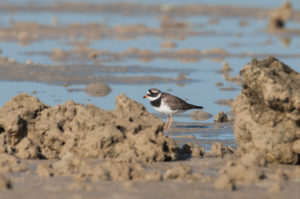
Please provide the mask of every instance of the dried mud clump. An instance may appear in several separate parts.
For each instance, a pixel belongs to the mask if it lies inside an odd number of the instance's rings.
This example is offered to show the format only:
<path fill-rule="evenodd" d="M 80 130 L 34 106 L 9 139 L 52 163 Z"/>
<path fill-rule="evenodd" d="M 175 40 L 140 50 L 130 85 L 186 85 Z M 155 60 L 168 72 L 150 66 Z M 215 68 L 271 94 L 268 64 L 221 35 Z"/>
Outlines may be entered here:
<path fill-rule="evenodd" d="M 214 121 L 217 122 L 230 122 L 234 120 L 230 118 L 229 118 L 227 114 L 222 111 L 220 112 L 219 113 L 215 115 L 215 117 Z"/>
<path fill-rule="evenodd" d="M 15 157 L 15 156 L 4 153 L 1 153 L 0 156 L 0 173 L 6 173 L 10 172 L 11 173 L 17 173 L 22 171 L 26 171 L 28 168 L 26 164 Z"/>
<path fill-rule="evenodd" d="M 247 153 L 252 152 L 260 154 L 265 157 L 267 162 L 274 163 L 289 163 L 294 164 L 299 162 L 299 158 L 300 120 L 300 75 L 288 66 L 274 58 L 270 57 L 261 61 L 254 60 L 248 65 L 241 69 L 240 73 L 242 77 L 242 91 L 233 103 L 233 108 L 235 115 L 234 132 L 239 151 L 243 153 Z"/>
<path fill-rule="evenodd" d="M 234 190 L 235 190 L 237 185 L 249 185 L 257 183 L 264 179 L 266 177 L 263 171 L 258 167 L 254 165 L 237 161 L 233 161 L 229 160 L 224 168 L 223 168 L 219 171 L 220 173 L 219 177 L 215 180 L 215 188 L 219 189 Z"/>
<path fill-rule="evenodd" d="M 227 154 L 232 154 L 234 153 L 234 149 L 230 146 L 225 146 L 221 143 L 220 142 L 216 142 L 212 144 L 211 151 L 207 154 L 208 156 L 219 157 L 223 157 Z"/>
<path fill-rule="evenodd" d="M 54 159 L 60 158 L 69 152 L 73 153 L 82 158 L 100 158 L 127 161 L 137 161 L 148 162 L 163 161 L 175 159 L 177 146 L 173 140 L 162 133 L 163 122 L 162 121 L 146 111 L 145 107 L 123 95 L 116 97 L 116 109 L 112 111 L 106 111 L 91 104 L 84 105 L 69 101 L 63 104 L 50 107 L 42 103 L 35 97 L 23 93 L 8 101 L 0 110 L 0 152 L 14 154 L 20 158 L 29 159 L 39 158 Z"/>
<path fill-rule="evenodd" d="M 188 155 L 193 158 L 196 158 L 203 157 L 205 153 L 205 151 L 204 147 L 200 146 L 196 144 L 191 143 L 193 142 L 188 142 L 188 143 L 183 145 L 182 149 L 182 153 L 181 156 L 184 156 L 180 158 L 184 159 L 183 157 L 187 155 Z"/>
<path fill-rule="evenodd" d="M 214 102 L 216 103 L 216 104 L 224 106 L 229 106 L 230 108 L 233 101 L 233 99 L 221 99 Z"/>
<path fill-rule="evenodd" d="M 192 168 L 190 165 L 182 163 L 169 167 L 165 168 L 161 168 L 153 167 L 153 164 L 146 164 L 138 162 L 130 162 L 118 161 L 112 160 L 102 161 L 98 159 L 84 159 L 72 153 L 68 153 L 63 157 L 59 160 L 44 162 L 40 163 L 37 167 L 35 172 L 38 176 L 42 177 L 65 176 L 69 176 L 78 182 L 88 182 L 111 181 L 127 182 L 130 181 L 160 181 L 177 180 L 181 181 L 190 180 L 198 180 L 202 177 L 200 172 L 193 172 Z"/>
<path fill-rule="evenodd" d="M 48 162 L 39 164 L 36 171 L 37 174 L 42 177 L 61 176 L 71 176 L 77 181 L 91 181 L 95 182 L 102 181 L 118 181 L 143 180 L 152 179 L 161 180 L 161 173 L 153 172 L 147 172 L 145 168 L 141 163 L 123 162 L 111 160 L 94 162 L 87 159 L 83 159 L 76 155 L 72 153 L 68 153 L 63 157 L 59 160 L 53 163 Z"/>
<path fill-rule="evenodd" d="M 107 85 L 103 83 L 94 83 L 87 85 L 85 89 L 86 93 L 91 96 L 94 97 L 102 97 L 106 96 L 111 92 L 111 88 Z"/>
<path fill-rule="evenodd" d="M 213 117 L 213 115 L 207 112 L 200 110 L 196 111 L 193 111 L 190 115 L 191 119 L 197 121 L 201 121 L 206 120 L 212 117 Z"/>
<path fill-rule="evenodd" d="M 173 180 L 178 179 L 176 180 L 192 178 L 192 170 L 191 166 L 183 164 L 179 164 L 179 165 L 174 166 L 166 170 L 166 171 L 163 177 L 164 180 Z"/>
<path fill-rule="evenodd" d="M 291 19 L 293 13 L 293 9 L 292 4 L 288 1 L 286 1 L 280 8 L 276 9 L 271 12 L 270 19 L 268 27 L 271 31 L 274 30 L 281 30 L 285 28 L 286 21 L 290 19 Z"/>
<path fill-rule="evenodd" d="M 7 177 L 2 174 L 0 174 L 0 190 L 3 189 L 11 189 L 13 188 L 11 180 L 7 178 Z"/>

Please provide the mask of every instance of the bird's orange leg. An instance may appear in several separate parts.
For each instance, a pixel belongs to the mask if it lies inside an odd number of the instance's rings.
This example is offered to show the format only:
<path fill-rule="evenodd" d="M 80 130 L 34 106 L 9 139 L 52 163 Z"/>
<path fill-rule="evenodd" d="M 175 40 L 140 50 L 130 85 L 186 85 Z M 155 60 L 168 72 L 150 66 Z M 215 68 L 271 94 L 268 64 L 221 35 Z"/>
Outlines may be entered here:
<path fill-rule="evenodd" d="M 168 128 L 168 130 L 171 126 L 173 121 L 173 116 L 171 116 L 171 118 Z"/>
<path fill-rule="evenodd" d="M 168 119 L 164 126 L 163 130 L 165 130 L 170 119 L 169 115 L 168 114 Z"/>

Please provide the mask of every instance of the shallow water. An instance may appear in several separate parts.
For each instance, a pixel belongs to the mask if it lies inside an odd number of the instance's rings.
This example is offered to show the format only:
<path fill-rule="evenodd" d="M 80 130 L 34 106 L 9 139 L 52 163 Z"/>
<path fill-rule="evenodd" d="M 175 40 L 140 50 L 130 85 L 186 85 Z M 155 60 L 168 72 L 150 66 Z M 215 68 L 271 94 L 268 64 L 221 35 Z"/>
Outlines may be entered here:
<path fill-rule="evenodd" d="M 154 82 L 139 84 L 125 84 L 121 83 L 109 84 L 113 91 L 108 96 L 100 98 L 88 96 L 84 91 L 71 92 L 67 89 L 84 89 L 86 85 L 74 85 L 66 88 L 61 86 L 35 82 L 4 81 L 0 82 L 1 95 L 0 102 L 1 107 L 8 100 L 19 93 L 24 92 L 32 93 L 45 103 L 51 105 L 60 104 L 69 100 L 85 104 L 92 103 L 107 110 L 114 109 L 114 100 L 117 95 L 123 93 L 146 106 L 149 112 L 154 112 L 148 101 L 142 98 L 148 88 L 155 87 L 181 97 L 191 103 L 204 106 L 206 111 L 214 115 L 221 111 L 230 111 L 230 107 L 218 105 L 214 102 L 220 99 L 234 99 L 240 91 L 240 87 L 233 82 L 226 82 L 222 75 L 215 72 L 222 67 L 222 62 L 226 60 L 233 69 L 231 76 L 237 75 L 242 67 L 252 60 L 252 56 L 276 55 L 282 61 L 300 71 L 299 62 L 299 57 L 290 57 L 291 55 L 299 53 L 300 37 L 296 35 L 292 36 L 281 36 L 270 34 L 265 31 L 268 23 L 267 19 L 218 17 L 198 15 L 183 17 L 175 17 L 176 21 L 187 22 L 190 30 L 206 32 L 202 34 L 198 34 L 182 38 L 171 38 L 163 36 L 145 35 L 125 40 L 113 37 L 107 37 L 89 42 L 88 47 L 99 50 L 106 50 L 112 52 L 122 52 L 129 48 L 147 49 L 157 53 L 164 49 L 159 45 L 164 41 L 171 41 L 177 43 L 175 48 L 165 50 L 171 51 L 189 48 L 205 50 L 217 47 L 225 50 L 232 55 L 225 57 L 203 58 L 187 62 L 171 59 L 156 58 L 145 62 L 133 57 L 127 57 L 120 60 L 110 60 L 104 64 L 111 66 L 133 66 L 150 67 L 162 69 L 178 69 L 178 71 L 164 72 L 151 72 L 152 75 L 164 77 L 177 77 L 179 73 L 183 73 L 192 80 L 184 84 Z M 147 15 L 143 16 L 135 15 L 122 16 L 117 13 L 95 13 L 91 14 L 85 13 L 59 12 L 55 13 L 45 12 L 16 12 L 12 13 L 0 12 L 1 22 L 0 30 L 9 27 L 18 22 L 34 22 L 40 24 L 51 25 L 51 20 L 54 16 L 58 18 L 60 27 L 74 23 L 98 23 L 113 27 L 117 25 L 128 25 L 143 24 L 149 27 L 160 27 L 160 16 Z M 14 41 L 0 41 L 0 47 L 3 55 L 22 63 L 31 60 L 35 63 L 50 65 L 68 64 L 72 63 L 93 64 L 93 60 L 68 60 L 60 62 L 53 61 L 48 55 L 38 54 L 27 54 L 31 52 L 50 52 L 55 48 L 69 50 L 74 47 L 68 42 L 75 40 L 84 42 L 84 38 L 74 38 L 53 39 L 47 38 L 24 45 Z M 273 8 L 279 6 L 282 1 L 243 1 L 231 0 L 226 2 L 217 0 L 211 1 L 206 0 L 199 3 L 220 4 L 246 6 L 256 6 L 266 8 Z M 201 132 L 193 133 L 197 139 L 235 140 L 231 129 L 222 134 Z M 113 73 L 113 76 L 146 75 L 150 73 L 130 71 L 126 73 Z M 216 87 L 216 82 L 222 82 L 224 86 L 238 88 L 234 91 L 223 91 Z M 300 29 L 300 23 L 296 21 L 291 21 L 287 24 L 287 28 Z M 188 117 L 177 116 L 174 121 L 181 122 L 188 122 L 192 120 Z M 183 1 L 163 1 L 164 4 L 179 4 Z M 300 9 L 300 1 L 292 1 L 294 8 Z M 241 21 L 246 21 L 248 25 L 240 26 Z M 195 3 L 200 1 L 191 0 L 186 3 Z M 204 122 L 214 122 L 212 118 Z M 49 4 L 57 1 L 44 1 Z M 95 75 L 106 75 L 106 73 L 100 73 Z M 13 2 L 20 4 L 19 0 Z M 30 2 L 40 2 L 31 0 Z M 211 23 L 211 19 L 216 21 Z M 157 3 L 162 1 L 153 1 Z"/>

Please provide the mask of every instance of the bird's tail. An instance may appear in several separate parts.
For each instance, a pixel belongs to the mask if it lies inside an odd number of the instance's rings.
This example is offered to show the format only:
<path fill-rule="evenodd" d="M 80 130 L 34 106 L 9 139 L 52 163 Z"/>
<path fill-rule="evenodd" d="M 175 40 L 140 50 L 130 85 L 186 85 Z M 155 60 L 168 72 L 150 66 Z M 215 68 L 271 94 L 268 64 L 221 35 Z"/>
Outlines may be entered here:
<path fill-rule="evenodd" d="M 190 104 L 188 105 L 190 105 L 189 109 L 203 109 L 203 107 L 202 106 L 198 106 Z"/>

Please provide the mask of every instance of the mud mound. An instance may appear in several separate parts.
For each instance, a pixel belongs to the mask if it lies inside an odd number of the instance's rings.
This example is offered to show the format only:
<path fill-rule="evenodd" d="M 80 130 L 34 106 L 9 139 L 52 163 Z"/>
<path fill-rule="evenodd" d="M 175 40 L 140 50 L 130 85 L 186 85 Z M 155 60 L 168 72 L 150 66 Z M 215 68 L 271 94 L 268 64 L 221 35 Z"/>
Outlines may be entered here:
<path fill-rule="evenodd" d="M 191 157 L 196 158 L 203 157 L 205 153 L 205 151 L 204 147 L 194 144 L 191 142 L 186 143 L 188 144 L 183 145 L 183 150 L 184 154 L 189 154 Z"/>
<path fill-rule="evenodd" d="M 219 177 L 216 179 L 214 184 L 215 188 L 220 189 L 224 189 L 233 191 L 233 190 L 237 189 L 237 185 L 249 185 L 257 183 L 266 178 L 266 177 L 262 169 L 251 163 L 247 162 L 242 162 L 238 159 L 233 159 L 235 160 L 228 160 L 225 166 L 219 171 L 220 173 Z"/>
<path fill-rule="evenodd" d="M 7 152 L 18 156 L 25 159 L 32 158 L 41 158 L 52 159 L 61 158 L 70 151 L 82 158 L 96 158 L 115 159 L 127 161 L 131 161 L 136 160 L 146 162 L 150 162 L 170 160 L 175 158 L 177 147 L 174 141 L 162 134 L 162 130 L 163 122 L 151 114 L 147 113 L 145 107 L 123 95 L 118 96 L 116 100 L 116 109 L 112 111 L 106 111 L 91 104 L 84 105 L 69 101 L 61 105 L 50 107 L 42 103 L 36 98 L 25 93 L 15 97 L 4 105 L 0 110 L 0 148 L 1 152 Z"/>
<path fill-rule="evenodd" d="M 192 173 L 192 170 L 191 166 L 183 164 L 178 164 L 180 165 L 177 165 L 168 169 L 165 173 L 163 177 L 164 180 L 173 180 L 188 179 L 192 179 L 194 177 Z"/>
<path fill-rule="evenodd" d="M 87 85 L 85 89 L 86 93 L 91 96 L 94 97 L 102 97 L 106 96 L 111 92 L 111 88 L 107 85 L 103 83 L 92 83 L 88 85 Z"/>
<path fill-rule="evenodd" d="M 6 177 L 2 174 L 0 174 L 0 190 L 3 189 L 11 189 L 13 188 L 11 180 Z"/>
<path fill-rule="evenodd" d="M 19 160 L 14 156 L 3 153 L 1 154 L 0 155 L 0 173 L 6 173 L 10 172 L 13 173 L 17 173 L 22 171 L 26 171 L 28 169 L 27 165 Z"/>
<path fill-rule="evenodd" d="M 191 119 L 197 121 L 201 121 L 206 120 L 212 117 L 213 115 L 207 112 L 200 110 L 195 111 L 191 112 L 190 117 L 191 115 Z"/>
<path fill-rule="evenodd" d="M 253 152 L 259 154 L 263 154 L 268 162 L 275 163 L 298 163 L 300 154 L 297 145 L 300 135 L 300 75 L 288 66 L 274 58 L 270 57 L 261 61 L 254 60 L 240 71 L 242 78 L 242 91 L 233 103 L 233 109 L 235 113 L 235 118 L 234 131 L 238 148 L 243 153 Z"/>
<path fill-rule="evenodd" d="M 219 113 L 215 115 L 215 117 L 214 121 L 217 122 L 230 122 L 234 120 L 230 118 L 229 118 L 227 114 L 222 111 L 219 112 Z"/>
<path fill-rule="evenodd" d="M 225 146 L 221 143 L 220 142 L 216 142 L 212 144 L 211 151 L 206 155 L 208 156 L 219 157 L 223 157 L 228 154 L 232 154 L 234 153 L 234 149 L 230 146 Z"/>
<path fill-rule="evenodd" d="M 69 176 L 73 177 L 77 181 L 91 181 L 95 182 L 102 181 L 151 181 L 174 180 L 195 180 L 199 178 L 199 174 L 192 172 L 191 166 L 182 163 L 163 170 L 158 168 L 149 168 L 144 164 L 136 162 L 123 162 L 111 160 L 104 161 L 100 161 L 93 159 L 83 159 L 76 155 L 71 153 L 67 153 L 62 159 L 55 162 L 48 162 L 40 163 L 37 168 L 36 173 L 37 174 L 42 177 L 63 176 Z"/>
<path fill-rule="evenodd" d="M 290 20 L 293 14 L 293 8 L 292 4 L 288 1 L 286 1 L 282 6 L 278 8 L 273 10 L 271 13 L 268 27 L 271 31 L 284 29 L 287 21 Z"/>
<path fill-rule="evenodd" d="M 100 181 L 125 181 L 134 180 L 147 179 L 147 176 L 151 175 L 151 172 L 146 172 L 144 167 L 139 163 L 120 162 L 111 160 L 99 162 L 95 162 L 80 158 L 80 157 L 72 153 L 68 153 L 60 160 L 53 163 L 48 162 L 39 164 L 37 168 L 36 173 L 40 176 L 48 177 L 55 176 L 71 176 L 78 181 L 87 181 L 91 180 L 95 182 Z M 158 180 L 161 178 L 158 176 Z"/>

